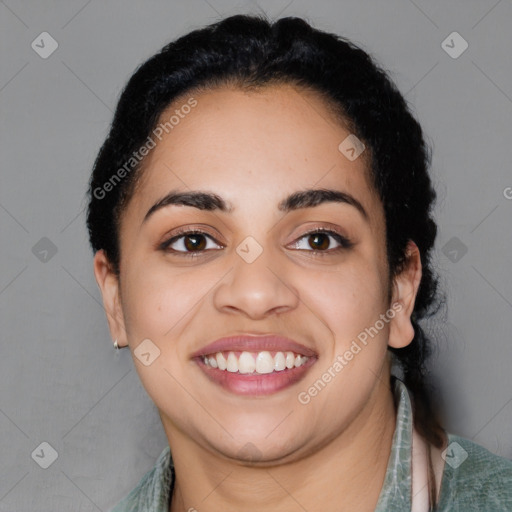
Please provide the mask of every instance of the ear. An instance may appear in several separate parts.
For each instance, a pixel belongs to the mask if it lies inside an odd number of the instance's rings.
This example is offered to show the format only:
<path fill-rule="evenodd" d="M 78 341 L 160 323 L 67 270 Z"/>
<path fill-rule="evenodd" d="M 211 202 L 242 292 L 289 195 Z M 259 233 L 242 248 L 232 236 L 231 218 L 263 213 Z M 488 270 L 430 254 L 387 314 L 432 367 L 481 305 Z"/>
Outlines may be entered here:
<path fill-rule="evenodd" d="M 120 347 L 128 345 L 125 327 L 124 316 L 120 304 L 119 279 L 113 270 L 112 266 L 103 250 L 98 250 L 94 257 L 94 272 L 97 283 L 101 291 L 106 314 L 112 339 L 117 340 Z"/>
<path fill-rule="evenodd" d="M 420 254 L 418 247 L 414 242 L 409 241 L 406 250 L 406 259 L 403 270 L 396 276 L 393 282 L 392 305 L 395 315 L 390 322 L 390 328 L 388 346 L 395 348 L 402 348 L 410 344 L 414 337 L 414 329 L 411 322 L 411 318 L 422 274 L 422 268 Z"/>

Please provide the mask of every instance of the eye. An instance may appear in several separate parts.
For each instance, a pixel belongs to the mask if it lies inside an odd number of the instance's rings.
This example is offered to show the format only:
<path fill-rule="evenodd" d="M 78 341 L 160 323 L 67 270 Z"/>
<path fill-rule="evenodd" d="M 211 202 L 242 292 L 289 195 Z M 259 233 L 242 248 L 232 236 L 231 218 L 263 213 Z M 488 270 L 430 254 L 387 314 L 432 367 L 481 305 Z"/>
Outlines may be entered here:
<path fill-rule="evenodd" d="M 224 248 L 212 236 L 205 232 L 200 230 L 179 230 L 177 234 L 160 244 L 159 249 L 168 252 L 173 253 L 179 256 L 196 257 L 207 251 L 218 248 Z M 352 247 L 353 243 L 349 241 L 346 237 L 332 230 L 322 229 L 318 228 L 305 234 L 293 243 L 293 248 L 307 251 L 322 255 L 331 254 Z M 338 247 L 331 248 L 332 243 L 338 244 Z"/>
<path fill-rule="evenodd" d="M 222 246 L 215 241 L 211 235 L 199 230 L 183 230 L 185 231 L 180 231 L 178 235 L 174 236 L 160 245 L 161 250 L 177 253 L 184 256 L 197 256 L 204 251 L 217 248 L 222 248 Z M 212 244 L 208 245 L 209 241 Z"/>
<path fill-rule="evenodd" d="M 293 246 L 295 249 L 304 250 L 316 253 L 331 253 L 352 247 L 353 244 L 344 236 L 334 231 L 325 229 L 316 229 L 305 234 L 296 241 L 294 242 Z M 338 247 L 331 248 L 332 243 L 337 243 Z"/>

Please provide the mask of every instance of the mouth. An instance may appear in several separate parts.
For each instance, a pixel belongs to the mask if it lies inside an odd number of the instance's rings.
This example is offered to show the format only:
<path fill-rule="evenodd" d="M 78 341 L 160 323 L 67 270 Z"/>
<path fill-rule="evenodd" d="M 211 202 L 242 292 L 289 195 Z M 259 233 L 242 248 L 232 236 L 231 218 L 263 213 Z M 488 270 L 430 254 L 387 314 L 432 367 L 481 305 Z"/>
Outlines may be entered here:
<path fill-rule="evenodd" d="M 287 338 L 272 335 L 258 336 L 250 336 L 245 335 L 219 339 L 194 353 L 192 358 L 210 381 L 235 394 L 259 396 L 272 394 L 282 390 L 302 380 L 311 366 L 317 361 L 317 355 L 313 350 Z"/>

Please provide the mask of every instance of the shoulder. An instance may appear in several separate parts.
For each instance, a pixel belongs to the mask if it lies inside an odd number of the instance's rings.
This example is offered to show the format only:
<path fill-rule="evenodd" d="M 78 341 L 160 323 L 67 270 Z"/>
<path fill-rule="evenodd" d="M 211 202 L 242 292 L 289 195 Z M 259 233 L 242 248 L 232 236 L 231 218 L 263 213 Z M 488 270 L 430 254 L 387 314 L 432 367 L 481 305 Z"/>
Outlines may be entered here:
<path fill-rule="evenodd" d="M 467 512 L 473 510 L 493 510 L 505 512 L 512 512 L 512 461 L 494 454 L 483 447 L 467 439 L 448 433 L 448 445 L 443 454 L 445 461 L 445 467 L 442 480 L 439 510 L 462 511 Z"/>
<path fill-rule="evenodd" d="M 154 466 L 150 470 L 146 472 L 129 494 L 124 497 L 116 506 L 108 511 L 110 512 L 159 512 L 168 510 L 168 502 L 171 486 L 173 482 L 174 474 L 172 460 L 169 445 L 161 453 Z"/>

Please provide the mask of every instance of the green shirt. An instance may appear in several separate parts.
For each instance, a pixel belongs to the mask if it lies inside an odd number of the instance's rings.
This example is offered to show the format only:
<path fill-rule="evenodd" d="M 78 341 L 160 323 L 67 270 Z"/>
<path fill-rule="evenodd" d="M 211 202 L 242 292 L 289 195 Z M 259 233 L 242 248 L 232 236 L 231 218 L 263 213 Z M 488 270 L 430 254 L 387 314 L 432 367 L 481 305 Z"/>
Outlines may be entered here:
<path fill-rule="evenodd" d="M 438 507 L 438 512 L 512 512 L 512 461 L 493 454 L 479 445 L 458 436 L 448 434 L 448 446 L 444 453 L 445 464 Z M 411 508 L 412 480 L 411 476 L 412 430 L 412 409 L 408 391 L 404 384 L 397 379 L 395 383 L 395 399 L 397 406 L 397 420 L 389 459 L 384 482 L 375 512 L 409 512 Z M 169 445 L 161 453 L 154 467 L 145 474 L 134 489 L 109 512 L 169 512 L 169 498 L 174 484 L 174 469 Z"/>

